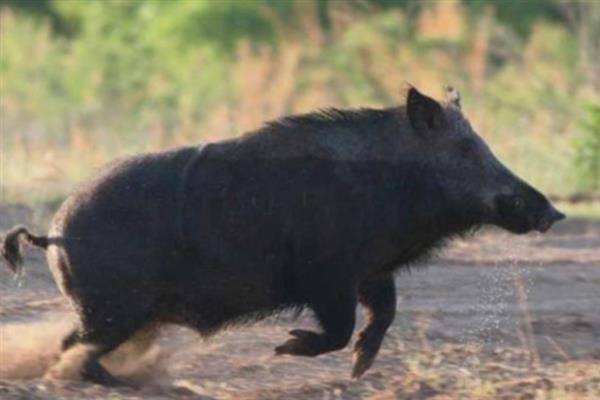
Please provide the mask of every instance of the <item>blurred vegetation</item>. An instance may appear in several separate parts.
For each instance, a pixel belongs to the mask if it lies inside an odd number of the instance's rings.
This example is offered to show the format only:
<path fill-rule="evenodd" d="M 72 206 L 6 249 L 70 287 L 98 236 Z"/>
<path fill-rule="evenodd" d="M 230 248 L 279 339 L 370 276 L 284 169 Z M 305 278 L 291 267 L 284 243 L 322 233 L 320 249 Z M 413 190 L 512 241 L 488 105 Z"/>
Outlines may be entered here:
<path fill-rule="evenodd" d="M 600 2 L 536 0 L 529 1 L 307 0 L 0 0 L 0 35 L 1 189 L 2 199 L 35 202 L 38 198 L 61 197 L 105 162 L 121 155 L 234 136 L 259 126 L 266 119 L 327 106 L 353 107 L 390 105 L 402 101 L 401 90 L 407 81 L 440 98 L 445 84 L 460 87 L 467 116 L 509 167 L 548 193 L 567 194 L 582 191 L 598 191 L 598 107 L 600 96 Z"/>
<path fill-rule="evenodd" d="M 583 124 L 583 130 L 576 143 L 575 148 L 576 160 L 575 158 L 576 169 L 579 173 L 579 181 L 580 189 L 584 191 L 600 191 L 600 104 L 589 104 L 587 108 L 588 112 L 588 117 Z"/>

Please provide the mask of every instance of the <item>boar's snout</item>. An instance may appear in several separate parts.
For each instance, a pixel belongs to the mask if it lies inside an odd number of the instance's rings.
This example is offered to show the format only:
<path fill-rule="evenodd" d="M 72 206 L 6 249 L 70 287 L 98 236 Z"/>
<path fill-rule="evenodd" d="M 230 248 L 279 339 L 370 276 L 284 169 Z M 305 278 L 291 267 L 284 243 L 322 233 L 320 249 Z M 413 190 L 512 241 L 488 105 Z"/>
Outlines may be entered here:
<path fill-rule="evenodd" d="M 515 233 L 525 233 L 535 230 L 544 233 L 556 222 L 565 218 L 565 215 L 559 211 L 549 202 L 547 198 L 536 190 L 526 185 L 515 194 L 507 195 L 503 194 L 496 196 L 495 200 L 496 208 L 496 224 L 501 227 Z"/>
<path fill-rule="evenodd" d="M 548 209 L 544 213 L 538 220 L 535 229 L 543 233 L 547 231 L 554 223 L 565 218 L 565 215 L 559 211 L 550 204 Z"/>

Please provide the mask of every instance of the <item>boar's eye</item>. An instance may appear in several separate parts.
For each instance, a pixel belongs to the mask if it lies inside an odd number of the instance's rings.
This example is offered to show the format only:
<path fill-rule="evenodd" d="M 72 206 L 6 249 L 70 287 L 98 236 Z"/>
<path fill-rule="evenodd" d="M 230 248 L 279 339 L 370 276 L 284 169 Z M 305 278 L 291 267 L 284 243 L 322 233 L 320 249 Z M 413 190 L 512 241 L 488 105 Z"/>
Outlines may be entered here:
<path fill-rule="evenodd" d="M 525 204 L 523 199 L 519 196 L 515 196 L 512 201 L 513 201 L 513 208 L 516 210 L 521 210 L 523 209 Z"/>

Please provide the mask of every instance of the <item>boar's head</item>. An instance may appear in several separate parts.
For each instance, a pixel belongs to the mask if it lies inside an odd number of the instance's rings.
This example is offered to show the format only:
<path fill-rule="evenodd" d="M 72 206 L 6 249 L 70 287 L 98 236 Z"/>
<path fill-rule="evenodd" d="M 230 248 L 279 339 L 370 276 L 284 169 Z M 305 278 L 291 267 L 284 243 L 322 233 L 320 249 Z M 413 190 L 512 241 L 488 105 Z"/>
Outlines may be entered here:
<path fill-rule="evenodd" d="M 461 212 L 471 214 L 473 219 L 480 223 L 496 225 L 514 233 L 524 233 L 534 230 L 545 232 L 551 227 L 553 223 L 564 218 L 564 214 L 555 209 L 546 197 L 512 172 L 498 160 L 484 141 L 473 129 L 461 112 L 458 93 L 452 89 L 448 90 L 449 102 L 441 104 L 411 87 L 407 93 L 406 115 L 414 133 L 414 151 L 435 173 L 436 182 L 446 203 L 454 206 L 460 205 Z M 451 205 L 450 209 L 458 209 Z"/>

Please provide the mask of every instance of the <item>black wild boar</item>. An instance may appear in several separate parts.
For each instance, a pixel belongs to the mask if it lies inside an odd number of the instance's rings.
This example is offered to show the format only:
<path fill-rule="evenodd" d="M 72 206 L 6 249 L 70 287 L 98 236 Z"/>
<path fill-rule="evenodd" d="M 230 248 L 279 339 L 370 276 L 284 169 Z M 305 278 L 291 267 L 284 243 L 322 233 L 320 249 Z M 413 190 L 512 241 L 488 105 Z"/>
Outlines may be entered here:
<path fill-rule="evenodd" d="M 227 325 L 255 320 L 286 309 L 313 309 L 322 331 L 292 330 L 290 339 L 274 349 L 279 354 L 314 356 L 346 347 L 353 333 L 358 302 L 366 309 L 367 322 L 354 345 L 353 377 L 360 377 L 371 365 L 397 309 L 393 272 L 422 257 L 449 238 L 485 224 L 496 225 L 515 233 L 546 230 L 563 216 L 544 196 L 501 164 L 463 116 L 456 96 L 441 104 L 410 87 L 405 105 L 388 109 L 332 110 L 280 119 L 239 138 L 211 144 L 134 157 L 112 164 L 97 178 L 67 199 L 58 212 L 47 236 L 35 236 L 22 226 L 14 229 L 3 238 L 1 251 L 13 271 L 21 267 L 20 241 L 46 249 L 48 262 L 57 284 L 75 308 L 81 324 L 63 341 L 64 354 L 77 349 L 85 354 L 80 366 L 82 378 L 106 384 L 118 383 L 98 362 L 99 358 L 146 329 L 166 323 L 184 324 L 207 336 Z"/>

